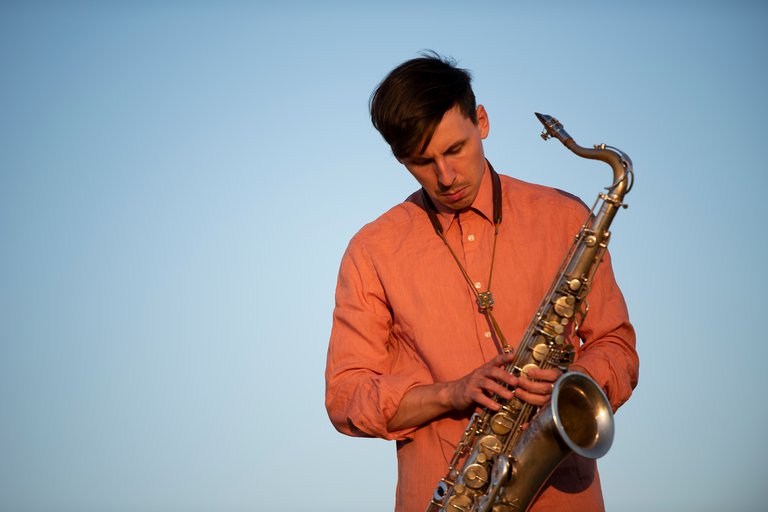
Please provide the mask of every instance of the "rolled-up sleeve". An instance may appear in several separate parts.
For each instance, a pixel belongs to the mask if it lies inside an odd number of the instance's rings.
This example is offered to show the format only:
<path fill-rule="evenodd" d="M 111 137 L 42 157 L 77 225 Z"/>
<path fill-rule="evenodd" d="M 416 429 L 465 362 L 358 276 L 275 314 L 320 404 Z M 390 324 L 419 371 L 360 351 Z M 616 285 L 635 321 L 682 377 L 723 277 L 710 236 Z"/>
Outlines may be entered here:
<path fill-rule="evenodd" d="M 629 320 L 626 304 L 615 280 L 611 266 L 610 255 L 606 253 L 603 261 L 596 274 L 591 292 L 588 297 L 589 311 L 583 325 L 578 329 L 583 342 L 578 349 L 575 364 L 582 367 L 604 389 L 614 411 L 627 401 L 638 382 L 639 370 L 639 361 L 636 349 L 635 331 Z"/>
<path fill-rule="evenodd" d="M 413 387 L 431 382 L 430 374 L 415 354 L 398 343 L 391 334 L 393 320 L 382 279 L 362 240 L 357 235 L 350 243 L 342 260 L 338 278 L 332 330 L 328 349 L 326 371 L 326 409 L 333 424 L 337 430 L 347 435 L 401 440 L 409 438 L 415 428 L 392 432 L 387 429 L 387 423 L 395 415 L 402 397 Z"/>

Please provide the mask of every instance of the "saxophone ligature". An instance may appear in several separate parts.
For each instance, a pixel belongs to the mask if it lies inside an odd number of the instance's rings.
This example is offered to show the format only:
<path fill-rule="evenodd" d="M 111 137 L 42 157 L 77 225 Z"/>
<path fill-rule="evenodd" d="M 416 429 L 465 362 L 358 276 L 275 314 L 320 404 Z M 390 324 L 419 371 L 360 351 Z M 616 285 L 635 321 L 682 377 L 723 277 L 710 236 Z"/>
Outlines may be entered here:
<path fill-rule="evenodd" d="M 567 455 L 573 452 L 583 457 L 597 459 L 609 451 L 614 435 L 613 413 L 607 397 L 596 382 L 583 373 L 566 371 L 554 384 L 550 402 L 544 407 L 535 407 L 514 397 L 509 401 L 494 397 L 502 406 L 499 412 L 485 409 L 473 415 L 454 453 L 446 476 L 441 479 L 427 508 L 426 512 L 515 512 L 527 510 L 546 480 Z M 518 376 L 533 368 L 566 368 L 574 359 L 574 348 L 567 340 L 566 332 L 569 327 L 576 333 L 588 310 L 587 298 L 594 276 L 606 250 L 610 236 L 609 228 L 618 210 L 626 207 L 622 199 L 632 188 L 634 177 L 631 159 L 617 148 L 601 144 L 588 149 L 578 145 L 558 120 L 548 115 L 534 113 L 545 128 L 541 135 L 544 141 L 553 136 L 579 157 L 604 161 L 613 169 L 613 182 L 599 196 L 566 255 L 562 264 L 518 346 L 515 359 L 505 370 Z"/>

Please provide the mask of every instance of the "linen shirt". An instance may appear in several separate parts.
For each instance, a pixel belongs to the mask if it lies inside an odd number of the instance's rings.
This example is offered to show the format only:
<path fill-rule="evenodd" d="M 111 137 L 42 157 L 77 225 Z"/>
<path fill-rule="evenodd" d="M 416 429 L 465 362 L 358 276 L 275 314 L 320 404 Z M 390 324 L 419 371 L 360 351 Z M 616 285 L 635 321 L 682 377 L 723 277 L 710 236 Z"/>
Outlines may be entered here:
<path fill-rule="evenodd" d="M 398 461 L 397 512 L 424 511 L 440 478 L 447 474 L 448 463 L 473 411 L 453 412 L 418 427 L 389 432 L 387 426 L 405 393 L 417 386 L 458 379 L 500 353 L 500 342 L 477 305 L 475 295 L 443 241 L 437 236 L 426 212 L 420 190 L 359 231 L 350 242 L 341 262 L 326 369 L 326 406 L 331 421 L 340 432 L 349 435 L 396 440 Z M 578 199 L 563 192 L 501 175 L 502 209 L 491 286 L 495 303 L 493 313 L 508 343 L 516 348 L 589 211 Z M 595 277 L 588 300 L 590 309 L 576 339 L 576 364 L 585 369 L 605 391 L 614 410 L 627 400 L 637 382 L 639 365 L 635 347 L 635 336 L 622 295 L 615 281 L 607 252 Z M 491 176 L 487 167 L 477 196 L 471 207 L 457 214 L 438 213 L 446 238 L 479 291 L 487 291 L 494 238 Z M 532 510 L 602 510 L 602 497 L 595 462 L 571 456 L 560 465 L 541 492 Z"/>

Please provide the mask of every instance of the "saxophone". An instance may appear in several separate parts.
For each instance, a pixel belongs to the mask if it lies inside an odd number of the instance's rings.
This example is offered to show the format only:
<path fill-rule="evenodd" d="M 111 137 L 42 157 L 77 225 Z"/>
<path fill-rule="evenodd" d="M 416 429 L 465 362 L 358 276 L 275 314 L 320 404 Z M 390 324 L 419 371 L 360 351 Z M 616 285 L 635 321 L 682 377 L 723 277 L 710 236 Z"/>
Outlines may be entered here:
<path fill-rule="evenodd" d="M 554 383 L 550 403 L 540 408 L 523 402 L 516 397 L 506 401 L 494 398 L 503 405 L 499 411 L 485 409 L 473 415 L 454 453 L 446 476 L 441 479 L 427 508 L 426 512 L 514 512 L 527 510 L 546 480 L 565 457 L 572 452 L 590 459 L 600 458 L 610 449 L 614 434 L 614 421 L 610 403 L 598 384 L 587 375 L 577 372 L 566 372 Z M 619 208 L 627 206 L 622 201 L 633 185 L 633 171 L 631 159 L 617 148 L 600 144 L 591 149 L 579 146 L 568 134 L 558 120 L 548 115 L 534 113 L 545 128 L 541 135 L 544 140 L 554 136 L 579 157 L 607 162 L 613 169 L 613 182 L 598 198 L 570 248 L 555 278 L 517 348 L 516 358 L 505 370 L 518 376 L 533 368 L 567 367 L 574 359 L 574 347 L 566 341 L 568 326 L 575 333 L 589 311 L 587 297 L 595 274 L 608 245 L 610 234 L 608 229 Z"/>

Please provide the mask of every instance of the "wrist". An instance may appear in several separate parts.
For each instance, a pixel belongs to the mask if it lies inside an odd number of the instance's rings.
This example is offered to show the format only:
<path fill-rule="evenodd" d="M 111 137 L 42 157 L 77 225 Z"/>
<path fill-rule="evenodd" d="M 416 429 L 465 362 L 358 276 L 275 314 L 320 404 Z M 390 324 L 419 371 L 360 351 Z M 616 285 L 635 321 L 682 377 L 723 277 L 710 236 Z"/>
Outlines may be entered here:
<path fill-rule="evenodd" d="M 455 382 L 447 382 L 443 383 L 440 383 L 436 394 L 438 406 L 445 412 L 453 410 L 457 407 L 454 402 L 454 392 Z"/>

